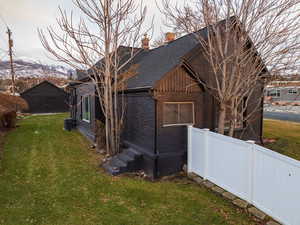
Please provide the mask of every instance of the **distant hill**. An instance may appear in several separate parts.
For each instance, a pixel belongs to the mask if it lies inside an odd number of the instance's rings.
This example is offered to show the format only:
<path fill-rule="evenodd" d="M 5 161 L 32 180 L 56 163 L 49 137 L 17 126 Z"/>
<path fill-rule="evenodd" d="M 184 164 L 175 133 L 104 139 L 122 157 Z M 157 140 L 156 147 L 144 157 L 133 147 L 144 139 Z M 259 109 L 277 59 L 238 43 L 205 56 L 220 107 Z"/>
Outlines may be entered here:
<path fill-rule="evenodd" d="M 47 65 L 32 61 L 16 60 L 15 62 L 14 60 L 15 73 L 17 78 L 35 78 L 52 77 L 66 79 L 73 73 L 73 70 L 72 70 L 60 65 Z M 9 61 L 0 61 L 0 79 L 10 79 L 10 65 Z"/>

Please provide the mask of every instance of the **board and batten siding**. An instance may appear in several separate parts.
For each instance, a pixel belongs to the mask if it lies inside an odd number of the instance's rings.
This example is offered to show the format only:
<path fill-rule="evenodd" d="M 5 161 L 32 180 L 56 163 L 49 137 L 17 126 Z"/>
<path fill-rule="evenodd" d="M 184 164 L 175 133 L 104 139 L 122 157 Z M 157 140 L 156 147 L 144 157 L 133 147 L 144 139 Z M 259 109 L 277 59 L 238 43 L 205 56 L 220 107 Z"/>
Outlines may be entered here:
<path fill-rule="evenodd" d="M 163 79 L 158 82 L 157 83 L 155 87 L 155 91 L 158 95 L 161 93 L 185 93 L 183 94 L 197 93 L 201 92 L 201 87 L 200 89 L 198 82 L 189 75 L 187 73 L 184 68 L 180 67 L 178 67 L 166 75 Z"/>
<path fill-rule="evenodd" d="M 156 100 L 156 113 L 157 117 L 156 122 L 156 131 L 157 135 L 156 142 L 156 149 L 159 155 L 157 163 L 157 175 L 162 176 L 174 173 L 180 171 L 182 166 L 186 162 L 187 140 L 187 129 L 185 125 L 164 126 L 164 104 L 167 102 L 184 102 L 193 103 L 194 113 L 194 125 L 201 128 L 203 124 L 203 107 L 204 93 L 197 82 L 189 75 L 185 69 L 181 67 L 177 67 L 156 84 L 154 91 L 154 97 Z"/>
<path fill-rule="evenodd" d="M 263 83 L 257 82 L 255 89 L 249 97 L 248 105 L 245 116 L 250 115 L 248 119 L 245 124 L 245 128 L 242 130 L 237 130 L 235 133 L 235 137 L 245 140 L 253 140 L 261 142 L 262 138 L 262 132 L 263 104 Z M 186 59 L 195 72 L 196 70 L 199 78 L 207 83 L 213 84 L 215 77 L 209 63 L 204 55 L 203 50 L 200 48 L 189 54 Z M 212 95 L 206 97 L 205 104 L 211 111 L 211 103 L 212 105 L 213 111 L 212 111 L 206 126 L 204 127 L 213 130 L 217 127 L 217 121 L 216 115 L 218 111 L 218 102 Z M 207 114 L 210 112 L 204 112 Z M 209 95 L 209 93 L 206 94 Z"/>

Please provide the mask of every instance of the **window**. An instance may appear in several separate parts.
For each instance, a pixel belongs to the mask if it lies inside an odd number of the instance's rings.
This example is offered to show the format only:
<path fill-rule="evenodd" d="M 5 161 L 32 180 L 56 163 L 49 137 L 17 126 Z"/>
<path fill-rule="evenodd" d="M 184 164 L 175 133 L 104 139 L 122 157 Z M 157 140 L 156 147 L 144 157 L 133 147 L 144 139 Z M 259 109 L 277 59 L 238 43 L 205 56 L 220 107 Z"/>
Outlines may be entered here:
<path fill-rule="evenodd" d="M 297 94 L 297 89 L 288 89 L 288 94 L 293 94 L 291 95 Z"/>
<path fill-rule="evenodd" d="M 90 122 L 90 105 L 91 99 L 90 101 L 90 96 L 83 96 L 82 99 L 81 103 L 82 109 L 82 120 L 86 122 Z"/>
<path fill-rule="evenodd" d="M 280 97 L 280 90 L 270 90 L 267 92 L 267 96 L 276 97 Z"/>
<path fill-rule="evenodd" d="M 194 123 L 194 104 L 191 102 L 165 102 L 163 105 L 163 124 L 164 126 L 185 125 L 193 125 Z"/>

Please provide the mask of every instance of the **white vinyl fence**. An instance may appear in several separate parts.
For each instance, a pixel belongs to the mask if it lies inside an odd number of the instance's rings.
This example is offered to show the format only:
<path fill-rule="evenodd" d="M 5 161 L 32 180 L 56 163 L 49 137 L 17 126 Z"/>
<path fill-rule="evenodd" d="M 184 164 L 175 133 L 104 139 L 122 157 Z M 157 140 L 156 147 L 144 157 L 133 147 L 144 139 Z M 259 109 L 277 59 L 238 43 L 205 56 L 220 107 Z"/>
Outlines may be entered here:
<path fill-rule="evenodd" d="M 200 129 L 190 126 L 188 129 L 188 171 L 197 174 L 254 205 L 255 206 L 283 224 L 290 225 L 300 225 L 300 162 L 265 148 L 257 145 L 250 141 L 247 142 L 226 136 L 211 132 L 207 129 Z"/>

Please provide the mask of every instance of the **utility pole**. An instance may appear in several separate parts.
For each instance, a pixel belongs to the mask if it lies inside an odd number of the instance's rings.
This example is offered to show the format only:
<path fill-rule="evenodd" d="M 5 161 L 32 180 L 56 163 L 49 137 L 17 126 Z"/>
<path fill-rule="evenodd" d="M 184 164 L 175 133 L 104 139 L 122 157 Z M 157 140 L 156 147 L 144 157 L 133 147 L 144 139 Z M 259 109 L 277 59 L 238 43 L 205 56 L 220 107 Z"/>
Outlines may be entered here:
<path fill-rule="evenodd" d="M 7 28 L 8 40 L 9 52 L 10 62 L 11 72 L 12 88 L 12 92 L 14 96 L 15 94 L 15 73 L 13 63 L 13 55 L 12 48 L 13 46 L 12 33 L 8 26 Z"/>

